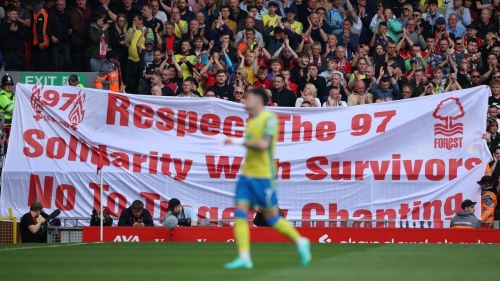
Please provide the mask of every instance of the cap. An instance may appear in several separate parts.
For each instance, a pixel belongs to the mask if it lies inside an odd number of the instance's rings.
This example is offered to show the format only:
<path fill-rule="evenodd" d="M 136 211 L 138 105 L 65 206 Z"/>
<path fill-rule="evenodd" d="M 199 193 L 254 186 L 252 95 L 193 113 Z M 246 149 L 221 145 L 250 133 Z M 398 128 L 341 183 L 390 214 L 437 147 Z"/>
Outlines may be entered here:
<path fill-rule="evenodd" d="M 430 6 L 432 4 L 437 5 L 438 3 L 438 1 L 436 0 L 429 0 L 428 3 Z"/>
<path fill-rule="evenodd" d="M 145 44 L 154 44 L 154 40 L 150 38 L 147 38 L 145 42 Z"/>
<path fill-rule="evenodd" d="M 96 13 L 105 14 L 107 13 L 105 8 L 101 5 L 97 7 L 95 11 Z"/>
<path fill-rule="evenodd" d="M 120 56 L 116 51 L 112 50 L 111 50 L 107 52 L 106 55 L 106 59 L 108 59 L 108 60 L 112 58 L 119 58 Z"/>
<path fill-rule="evenodd" d="M 109 216 L 111 213 L 110 209 L 108 207 L 104 207 L 103 209 L 103 213 Z"/>
<path fill-rule="evenodd" d="M 477 184 L 482 185 L 488 183 L 492 183 L 493 180 L 491 176 L 483 176 L 480 181 L 477 182 Z"/>
<path fill-rule="evenodd" d="M 307 37 L 304 39 L 304 43 L 310 43 L 311 42 L 309 38 L 310 37 Z"/>
<path fill-rule="evenodd" d="M 438 24 L 443 23 L 441 24 L 446 24 L 446 20 L 442 17 L 439 17 L 436 21 L 435 23 Z"/>
<path fill-rule="evenodd" d="M 290 12 L 296 14 L 296 11 L 293 9 L 289 8 L 285 8 L 284 11 L 286 13 Z"/>
<path fill-rule="evenodd" d="M 468 29 L 471 29 L 478 30 L 478 26 L 474 23 L 469 24 L 466 28 Z"/>
<path fill-rule="evenodd" d="M 272 1 L 271 0 L 268 4 L 268 7 L 271 6 L 271 5 L 276 7 L 277 8 L 278 8 L 278 4 L 276 2 Z"/>
<path fill-rule="evenodd" d="M 472 206 L 473 206 L 478 202 L 474 202 L 468 199 L 467 199 L 463 201 L 461 206 L 463 210 L 467 207 Z"/>
<path fill-rule="evenodd" d="M 396 62 L 392 64 L 391 67 L 394 68 L 400 68 L 401 69 L 402 68 L 399 63 Z"/>
<path fill-rule="evenodd" d="M 276 27 L 274 30 L 275 35 L 277 33 L 283 33 L 284 32 L 283 28 L 279 27 Z"/>
<path fill-rule="evenodd" d="M 168 209 L 169 211 L 173 211 L 173 209 L 179 205 L 181 205 L 180 200 L 176 198 L 173 198 L 169 200 L 168 205 Z"/>
<path fill-rule="evenodd" d="M 420 58 L 416 57 L 412 57 L 410 62 L 419 62 L 420 60 Z"/>

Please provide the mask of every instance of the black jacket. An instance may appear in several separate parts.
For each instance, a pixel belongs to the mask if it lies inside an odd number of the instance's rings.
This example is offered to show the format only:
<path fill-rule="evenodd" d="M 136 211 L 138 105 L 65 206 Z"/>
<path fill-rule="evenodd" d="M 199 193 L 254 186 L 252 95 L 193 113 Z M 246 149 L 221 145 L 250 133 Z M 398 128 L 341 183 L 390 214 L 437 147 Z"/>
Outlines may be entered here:
<path fill-rule="evenodd" d="M 121 214 L 119 219 L 118 226 L 133 226 L 133 224 L 139 220 L 143 219 L 142 220 L 145 226 L 154 226 L 154 225 L 151 214 L 150 213 L 147 209 L 143 209 L 142 213 L 141 214 L 138 218 L 134 217 L 132 212 L 131 207 L 124 209 Z"/>
<path fill-rule="evenodd" d="M 317 97 L 321 97 L 323 95 L 329 93 L 325 93 L 326 87 L 326 80 L 325 78 L 321 76 L 317 76 L 315 80 L 311 78 L 308 82 L 307 77 L 307 76 L 299 79 L 298 84 L 297 83 L 299 93 L 303 90 L 306 84 L 309 83 L 313 84 L 316 87 L 317 91 Z"/>
<path fill-rule="evenodd" d="M 278 106 L 287 107 L 295 107 L 296 97 L 294 93 L 290 90 L 283 88 L 279 93 L 276 88 L 272 88 L 274 89 L 271 89 L 272 96 L 272 100 L 273 102 L 278 104 Z"/>
<path fill-rule="evenodd" d="M 216 84 L 215 85 L 208 87 L 207 91 L 213 91 L 217 97 L 218 96 L 221 100 L 222 99 L 225 97 L 232 101 L 234 101 L 234 88 L 232 85 L 228 85 L 226 84 L 222 87 L 221 87 Z"/>
<path fill-rule="evenodd" d="M 28 34 L 26 29 L 22 23 L 18 21 L 16 21 L 17 28 L 17 32 L 10 31 L 10 26 L 11 28 L 12 23 L 6 22 L 2 22 L 0 25 L 0 50 L 4 51 L 12 50 L 16 50 L 20 51 L 24 55 L 25 48 L 24 47 L 24 43 L 28 38 Z"/>
<path fill-rule="evenodd" d="M 254 218 L 253 222 L 255 226 L 269 227 L 267 226 L 269 226 L 265 218 L 264 217 L 263 213 L 260 211 L 258 212 L 257 212 Z M 284 213 L 278 207 L 278 213 L 280 217 L 284 217 Z"/>
<path fill-rule="evenodd" d="M 68 33 L 70 28 L 71 28 L 70 23 L 70 19 L 69 14 L 65 9 L 63 13 L 61 13 L 58 11 L 54 12 L 49 19 L 48 30 L 48 36 L 55 36 L 58 40 L 58 44 L 65 43 L 70 43 L 70 37 Z"/>

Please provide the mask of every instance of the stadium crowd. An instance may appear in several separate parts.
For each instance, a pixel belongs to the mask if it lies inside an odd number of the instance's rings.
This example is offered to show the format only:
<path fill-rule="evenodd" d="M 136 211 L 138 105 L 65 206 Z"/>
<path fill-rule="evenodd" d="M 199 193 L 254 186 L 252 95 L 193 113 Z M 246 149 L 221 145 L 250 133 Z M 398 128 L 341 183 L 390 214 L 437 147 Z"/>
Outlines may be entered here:
<path fill-rule="evenodd" d="M 243 103 L 245 91 L 253 86 L 267 89 L 270 106 L 299 107 L 342 107 L 414 98 L 482 85 L 490 85 L 492 94 L 489 100 L 487 137 L 489 146 L 494 153 L 491 168 L 494 187 L 500 175 L 500 154 L 496 149 L 500 144 L 497 119 L 500 106 L 500 28 L 500 1 L 496 0 L 297 0 L 76 0 L 0 0 L 0 51 L 5 71 L 48 71 L 97 72 L 95 87 L 120 92 L 149 95 L 191 97 L 212 97 Z M 3 89 L 0 99 L 2 107 L 13 102 L 13 96 L 6 97 Z M 80 85 L 73 75 L 71 85 Z"/>

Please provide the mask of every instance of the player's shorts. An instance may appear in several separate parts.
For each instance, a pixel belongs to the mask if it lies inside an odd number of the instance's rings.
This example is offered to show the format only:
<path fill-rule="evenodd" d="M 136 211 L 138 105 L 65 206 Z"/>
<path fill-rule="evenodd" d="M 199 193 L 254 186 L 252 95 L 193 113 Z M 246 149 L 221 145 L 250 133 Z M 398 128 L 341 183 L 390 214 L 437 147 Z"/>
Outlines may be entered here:
<path fill-rule="evenodd" d="M 277 206 L 277 197 L 276 190 L 272 184 L 271 179 L 253 178 L 242 175 L 239 177 L 236 188 L 235 201 L 238 202 L 248 202 L 251 206 L 255 207 L 259 206 L 265 209 L 271 209 Z"/>

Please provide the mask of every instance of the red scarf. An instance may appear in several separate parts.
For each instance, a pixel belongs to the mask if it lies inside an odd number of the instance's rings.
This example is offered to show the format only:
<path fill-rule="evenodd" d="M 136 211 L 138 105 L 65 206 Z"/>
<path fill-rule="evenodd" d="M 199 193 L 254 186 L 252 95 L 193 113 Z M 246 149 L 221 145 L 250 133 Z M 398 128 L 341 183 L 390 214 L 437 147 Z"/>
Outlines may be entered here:
<path fill-rule="evenodd" d="M 464 50 L 464 57 L 470 61 L 470 63 L 469 72 L 473 72 L 472 71 L 477 69 L 478 62 L 477 53 L 475 59 L 472 59 L 472 58 L 471 54 L 470 56 L 467 50 Z M 474 55 L 473 53 L 472 55 Z"/>

